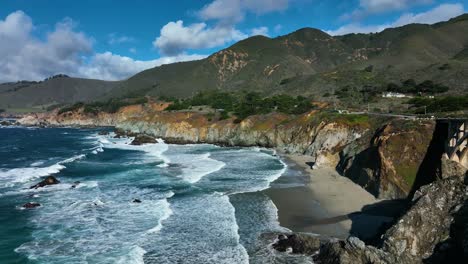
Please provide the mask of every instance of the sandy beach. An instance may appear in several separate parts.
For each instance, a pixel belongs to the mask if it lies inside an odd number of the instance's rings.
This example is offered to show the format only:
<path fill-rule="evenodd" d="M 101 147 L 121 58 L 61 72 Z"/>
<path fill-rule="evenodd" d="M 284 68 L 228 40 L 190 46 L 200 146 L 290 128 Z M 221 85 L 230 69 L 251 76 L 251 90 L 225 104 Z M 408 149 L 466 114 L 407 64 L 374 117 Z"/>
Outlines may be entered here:
<path fill-rule="evenodd" d="M 303 155 L 281 155 L 282 160 L 288 165 L 288 169 L 282 177 L 272 184 L 271 188 L 265 191 L 278 208 L 279 221 L 281 225 L 295 232 L 309 232 L 326 236 L 341 238 L 347 238 L 350 234 L 364 238 L 370 238 L 376 234 L 381 225 L 392 220 L 402 206 L 401 202 L 383 201 L 377 199 L 361 187 L 347 178 L 340 175 L 332 168 L 311 169 L 309 165 L 310 157 Z"/>

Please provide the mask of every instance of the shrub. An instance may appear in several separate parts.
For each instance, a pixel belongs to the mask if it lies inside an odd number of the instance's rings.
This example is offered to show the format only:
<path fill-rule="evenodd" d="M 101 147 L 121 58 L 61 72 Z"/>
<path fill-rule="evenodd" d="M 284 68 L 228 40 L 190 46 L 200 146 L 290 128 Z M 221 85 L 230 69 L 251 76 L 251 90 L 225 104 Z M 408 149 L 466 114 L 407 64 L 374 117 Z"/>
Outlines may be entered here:
<path fill-rule="evenodd" d="M 432 99 L 428 98 L 424 98 L 420 97 L 414 98 L 407 102 L 416 108 L 416 113 L 420 114 L 424 113 L 424 108 L 426 108 L 427 112 L 433 113 L 444 112 L 450 112 L 464 110 L 468 110 L 468 95 L 463 96 L 457 96 L 459 97 L 450 96 Z"/>
<path fill-rule="evenodd" d="M 84 106 L 84 103 L 80 102 L 74 104 L 73 105 L 61 108 L 58 112 L 58 114 L 62 114 L 66 112 L 70 112 L 75 111 Z"/>

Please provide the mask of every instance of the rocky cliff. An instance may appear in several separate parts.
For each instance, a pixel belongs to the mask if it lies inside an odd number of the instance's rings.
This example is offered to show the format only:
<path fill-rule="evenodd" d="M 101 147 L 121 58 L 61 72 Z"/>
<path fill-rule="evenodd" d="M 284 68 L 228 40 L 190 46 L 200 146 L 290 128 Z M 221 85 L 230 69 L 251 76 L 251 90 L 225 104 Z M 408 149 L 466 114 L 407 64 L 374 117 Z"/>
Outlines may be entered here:
<path fill-rule="evenodd" d="M 468 190 L 466 173 L 455 175 L 449 173 L 454 170 L 447 170 L 442 173 L 443 177 L 435 182 L 421 188 L 415 193 L 409 210 L 383 235 L 381 243 L 378 247 L 368 246 L 357 238 L 350 237 L 345 241 L 339 241 L 326 243 L 321 247 L 320 252 L 315 258 L 317 263 L 442 263 L 465 263 L 468 256 Z"/>
<path fill-rule="evenodd" d="M 276 113 L 249 117 L 239 122 L 232 118 L 220 120 L 220 114 L 197 111 L 171 112 L 161 111 L 166 105 L 159 103 L 143 105 L 128 106 L 113 114 L 106 113 L 86 114 L 83 109 L 74 112 L 38 114 L 24 117 L 19 122 L 26 125 L 81 126 L 112 126 L 129 132 L 146 134 L 165 139 L 168 143 L 209 143 L 232 146 L 258 146 L 275 148 L 283 152 L 309 155 L 311 164 L 315 167 L 326 166 L 336 168 L 345 176 L 349 177 L 379 198 L 406 198 L 410 192 L 430 144 L 435 125 L 430 121 L 383 121 L 363 115 L 340 115 L 318 111 L 314 111 L 298 116 L 292 116 Z"/>
<path fill-rule="evenodd" d="M 385 124 L 377 129 L 374 134 L 370 133 L 346 146 L 346 147 L 341 153 L 341 157 L 338 168 L 341 173 L 354 181 L 379 198 L 405 198 L 411 191 L 415 185 L 424 179 L 417 179 L 419 172 L 425 170 L 425 166 L 433 165 L 423 163 L 428 153 L 428 150 L 431 145 L 435 128 L 435 122 L 431 121 L 417 121 L 395 120 Z M 442 153 L 433 153 L 437 156 L 433 162 L 436 163 L 440 160 Z M 432 182 L 432 178 L 424 183 Z M 429 177 L 427 174 L 420 177 Z"/>

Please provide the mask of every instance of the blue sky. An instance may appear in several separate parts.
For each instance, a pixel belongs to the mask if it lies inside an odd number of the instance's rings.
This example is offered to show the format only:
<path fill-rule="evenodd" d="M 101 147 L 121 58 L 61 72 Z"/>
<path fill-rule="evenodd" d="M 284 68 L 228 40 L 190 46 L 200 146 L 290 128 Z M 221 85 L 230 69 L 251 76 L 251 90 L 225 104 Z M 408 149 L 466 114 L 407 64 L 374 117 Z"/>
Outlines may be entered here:
<path fill-rule="evenodd" d="M 39 80 L 54 74 L 63 73 L 74 76 L 112 80 L 124 79 L 142 70 L 166 63 L 203 58 L 242 39 L 258 34 L 274 37 L 305 27 L 319 28 L 333 35 L 355 32 L 377 32 L 389 27 L 401 26 L 410 23 L 432 23 L 445 20 L 466 12 L 468 0 L 448 1 L 424 0 L 353 0 L 349 1 L 287 0 L 210 0 L 202 1 L 184 0 L 162 1 L 85 0 L 75 1 L 43 0 L 0 0 L 0 81 Z"/>

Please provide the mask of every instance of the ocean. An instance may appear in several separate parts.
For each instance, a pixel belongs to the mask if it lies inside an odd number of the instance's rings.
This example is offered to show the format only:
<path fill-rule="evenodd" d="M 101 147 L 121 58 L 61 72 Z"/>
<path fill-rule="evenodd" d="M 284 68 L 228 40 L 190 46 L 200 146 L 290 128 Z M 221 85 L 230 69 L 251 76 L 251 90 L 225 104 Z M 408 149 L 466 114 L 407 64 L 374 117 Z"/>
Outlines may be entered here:
<path fill-rule="evenodd" d="M 278 258 L 268 245 L 271 241 L 262 241 L 260 234 L 267 232 L 281 232 L 289 231 L 278 224 L 276 207 L 266 195 L 261 192 L 282 175 L 287 166 L 271 150 L 258 148 L 228 148 L 205 144 L 193 145 L 169 145 L 160 140 L 155 144 L 136 146 L 129 145 L 131 138 L 116 139 L 109 135 L 98 135 L 102 129 L 46 128 L 1 127 L 0 135 L 0 263 L 159 263 L 271 263 Z M 55 176 L 62 183 L 37 189 L 28 189 L 49 174 Z M 306 263 L 303 258 L 290 256 L 284 263 Z M 23 209 L 22 205 L 29 202 L 37 202 L 42 206 L 32 209 Z"/>

